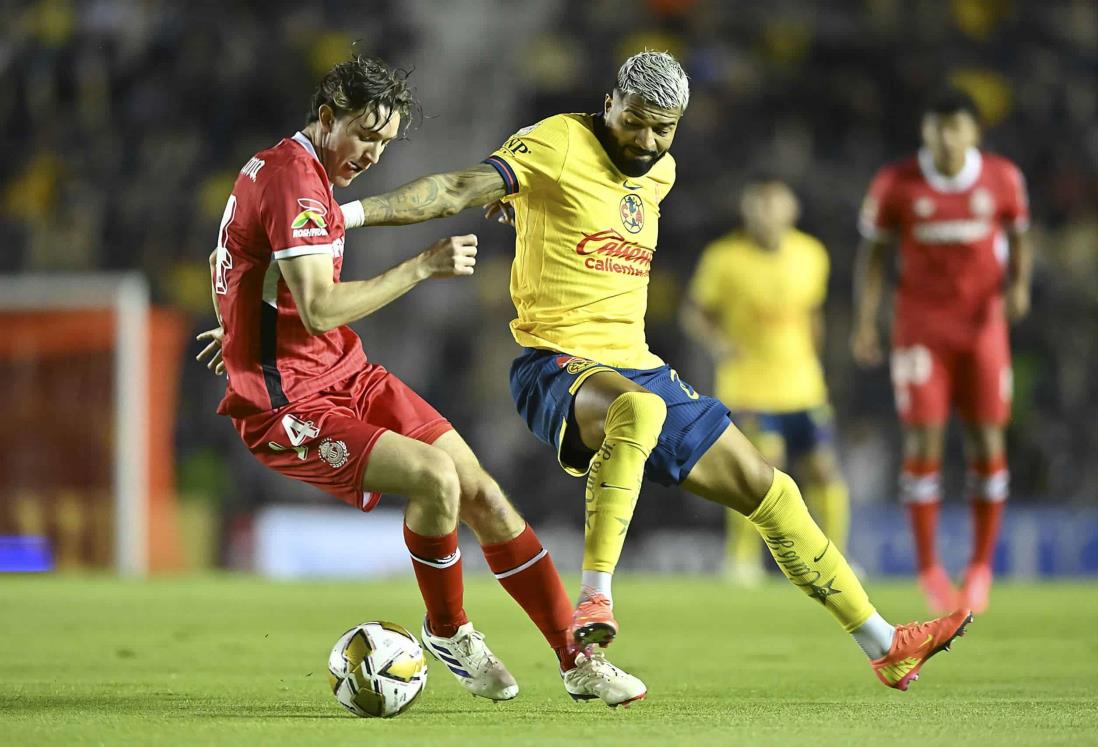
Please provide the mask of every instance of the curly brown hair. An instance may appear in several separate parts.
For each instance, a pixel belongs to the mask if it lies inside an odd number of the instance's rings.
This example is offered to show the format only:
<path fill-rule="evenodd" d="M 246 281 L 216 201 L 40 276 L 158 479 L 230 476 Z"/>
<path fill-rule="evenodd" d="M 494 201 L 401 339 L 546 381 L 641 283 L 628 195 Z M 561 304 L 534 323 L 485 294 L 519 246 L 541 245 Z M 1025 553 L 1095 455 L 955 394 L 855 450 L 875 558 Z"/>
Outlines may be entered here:
<path fill-rule="evenodd" d="M 405 137 L 411 124 L 421 117 L 421 107 L 414 90 L 409 85 L 409 77 L 412 71 L 393 67 L 379 58 L 356 53 L 352 59 L 337 65 L 324 76 L 313 95 L 307 124 L 318 120 L 320 106 L 326 104 L 335 111 L 337 117 L 344 115 L 361 116 L 369 112 L 379 112 L 384 106 L 388 111 L 386 119 L 375 124 L 375 130 L 385 126 L 394 113 L 399 113 L 402 119 L 400 137 Z"/>

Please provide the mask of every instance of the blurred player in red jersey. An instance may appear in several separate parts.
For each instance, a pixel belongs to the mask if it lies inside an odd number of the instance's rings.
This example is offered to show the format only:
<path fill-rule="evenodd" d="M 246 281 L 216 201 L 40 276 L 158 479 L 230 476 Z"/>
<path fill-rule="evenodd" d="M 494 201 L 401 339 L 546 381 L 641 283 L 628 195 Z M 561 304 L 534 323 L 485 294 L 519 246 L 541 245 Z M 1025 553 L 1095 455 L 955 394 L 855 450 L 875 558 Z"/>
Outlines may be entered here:
<path fill-rule="evenodd" d="M 897 409 L 904 428 L 901 496 L 908 508 L 915 540 L 920 584 L 932 609 L 947 610 L 960 603 L 978 613 L 987 609 L 992 576 L 991 565 L 1008 488 L 1004 430 L 1010 414 L 1012 382 L 1007 322 L 1022 319 L 1029 311 L 1032 250 L 1026 234 L 1029 216 L 1024 177 L 1009 159 L 978 149 L 980 127 L 973 99 L 960 90 L 946 88 L 931 101 L 921 120 L 923 147 L 916 155 L 882 168 L 874 178 L 863 206 L 860 223 L 863 238 L 855 281 L 857 305 L 852 347 L 854 358 L 864 366 L 878 365 L 883 359 L 877 323 L 884 282 L 886 249 L 896 240 L 900 248 L 900 271 L 892 333 L 891 370 Z M 972 553 L 957 602 L 955 590 L 935 551 L 944 432 L 952 408 L 962 420 L 974 530 Z"/>
<path fill-rule="evenodd" d="M 218 372 L 228 372 L 228 386 L 218 412 L 229 416 L 250 451 L 265 465 L 286 476 L 309 483 L 367 512 L 388 492 L 407 496 L 404 536 L 427 611 L 422 634 L 425 646 L 472 694 L 500 701 L 516 697 L 518 685 L 469 621 L 463 608 L 463 580 L 456 525 L 459 519 L 472 528 L 495 575 L 537 625 L 557 655 L 569 694 L 576 699 L 600 698 L 616 706 L 613 682 L 569 645 L 571 605 L 550 556 L 450 423 L 394 375 L 366 358 L 359 338 L 346 324 L 374 313 L 429 278 L 466 276 L 474 273 L 477 239 L 472 235 L 443 238 L 415 257 L 368 281 L 340 282 L 346 225 L 332 188 L 345 186 L 380 159 L 388 144 L 403 133 L 417 105 L 403 75 L 376 58 L 359 57 L 332 68 L 315 91 L 306 128 L 250 159 L 240 171 L 225 209 L 215 251 L 210 257 L 214 304 L 221 326 L 198 337 L 211 343 L 198 357 Z"/>

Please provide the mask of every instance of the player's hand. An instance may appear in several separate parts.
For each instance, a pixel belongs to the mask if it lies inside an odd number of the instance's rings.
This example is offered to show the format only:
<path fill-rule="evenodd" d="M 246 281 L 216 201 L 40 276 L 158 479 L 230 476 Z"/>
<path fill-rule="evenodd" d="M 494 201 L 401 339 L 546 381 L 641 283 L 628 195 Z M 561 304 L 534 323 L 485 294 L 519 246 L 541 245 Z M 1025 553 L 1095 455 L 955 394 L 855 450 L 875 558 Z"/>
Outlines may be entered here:
<path fill-rule="evenodd" d="M 854 359 L 860 365 L 864 367 L 873 367 L 879 365 L 883 362 L 883 352 L 881 346 L 879 333 L 875 324 L 857 324 L 851 338 L 851 348 Z"/>
<path fill-rule="evenodd" d="M 1011 322 L 1018 322 L 1025 318 L 1029 313 L 1031 302 L 1030 290 L 1028 284 L 1016 282 L 1010 284 L 1007 289 L 1006 298 L 1006 307 L 1008 318 Z"/>
<path fill-rule="evenodd" d="M 485 206 L 484 213 L 484 217 L 489 220 L 493 219 L 502 224 L 514 226 L 515 216 L 514 208 L 501 200 L 499 200 Z"/>
<path fill-rule="evenodd" d="M 224 330 L 220 327 L 203 332 L 196 336 L 196 341 L 209 341 L 208 345 L 196 356 L 196 361 L 203 362 L 207 357 L 206 367 L 217 375 L 225 374 L 225 367 L 222 355 L 222 343 L 224 335 Z"/>
<path fill-rule="evenodd" d="M 476 262 L 477 246 L 477 235 L 471 235 L 455 236 L 439 240 L 419 256 L 427 277 L 442 278 L 473 275 Z"/>

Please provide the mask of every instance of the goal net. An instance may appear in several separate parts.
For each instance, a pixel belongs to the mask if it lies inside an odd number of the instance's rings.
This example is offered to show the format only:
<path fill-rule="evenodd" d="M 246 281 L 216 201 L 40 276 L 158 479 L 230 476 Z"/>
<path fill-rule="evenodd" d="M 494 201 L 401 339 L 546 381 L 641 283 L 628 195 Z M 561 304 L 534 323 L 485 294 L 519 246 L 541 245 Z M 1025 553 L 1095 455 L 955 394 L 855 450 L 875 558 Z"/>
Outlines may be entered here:
<path fill-rule="evenodd" d="M 186 330 L 178 316 L 150 308 L 147 284 L 140 274 L 0 275 L 0 419 L 0 566 L 0 570 L 44 570 L 48 568 L 113 568 L 124 575 L 142 575 L 150 570 L 173 567 L 177 560 L 172 439 L 179 366 Z"/>

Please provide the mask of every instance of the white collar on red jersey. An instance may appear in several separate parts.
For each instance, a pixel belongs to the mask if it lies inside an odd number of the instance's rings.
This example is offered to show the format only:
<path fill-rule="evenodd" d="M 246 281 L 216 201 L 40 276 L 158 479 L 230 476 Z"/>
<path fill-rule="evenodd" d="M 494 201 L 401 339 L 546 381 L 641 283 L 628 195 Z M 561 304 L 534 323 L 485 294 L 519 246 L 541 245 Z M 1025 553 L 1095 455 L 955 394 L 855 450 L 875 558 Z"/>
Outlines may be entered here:
<path fill-rule="evenodd" d="M 982 170 L 982 156 L 978 148 L 972 147 L 967 150 L 963 167 L 957 174 L 951 177 L 943 174 L 936 169 L 932 155 L 928 149 L 923 148 L 918 151 L 918 163 L 923 176 L 933 189 L 940 192 L 962 192 L 971 188 L 980 177 Z"/>
<path fill-rule="evenodd" d="M 312 143 L 300 130 L 292 136 L 292 139 L 302 146 L 306 150 L 319 162 L 320 160 Z"/>

